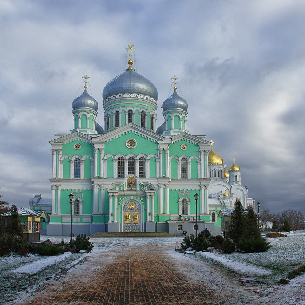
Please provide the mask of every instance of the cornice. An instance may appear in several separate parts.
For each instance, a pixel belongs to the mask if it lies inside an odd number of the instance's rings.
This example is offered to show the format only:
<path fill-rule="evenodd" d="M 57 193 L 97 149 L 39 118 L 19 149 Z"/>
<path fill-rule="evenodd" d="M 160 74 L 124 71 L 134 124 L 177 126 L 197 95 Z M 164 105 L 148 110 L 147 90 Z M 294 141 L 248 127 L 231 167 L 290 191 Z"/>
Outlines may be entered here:
<path fill-rule="evenodd" d="M 84 133 L 77 132 L 73 132 L 73 133 L 62 135 L 55 139 L 50 141 L 50 144 L 63 143 L 63 144 L 69 142 L 70 142 L 76 139 L 77 138 L 83 141 L 84 142 L 88 142 L 86 143 L 92 144 L 92 140 L 91 135 L 88 135 Z"/>
<path fill-rule="evenodd" d="M 198 137 L 194 135 L 192 135 L 186 132 L 185 132 L 178 134 L 171 137 L 173 143 L 177 142 L 183 139 L 189 140 L 190 141 L 196 144 L 201 144 L 199 143 L 206 144 L 210 144 L 209 141 L 208 141 L 201 137 Z"/>

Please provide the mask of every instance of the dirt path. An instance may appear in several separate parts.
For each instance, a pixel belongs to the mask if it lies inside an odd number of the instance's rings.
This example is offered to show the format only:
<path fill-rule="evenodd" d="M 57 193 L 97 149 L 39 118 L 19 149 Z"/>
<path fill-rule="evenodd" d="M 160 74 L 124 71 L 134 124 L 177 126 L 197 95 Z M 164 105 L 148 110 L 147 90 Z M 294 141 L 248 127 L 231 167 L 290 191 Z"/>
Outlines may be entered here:
<path fill-rule="evenodd" d="M 226 301 L 217 293 L 200 282 L 197 284 L 187 278 L 187 276 L 180 272 L 178 266 L 166 252 L 166 248 L 159 246 L 133 246 L 107 253 L 101 253 L 90 258 L 90 260 L 77 268 L 59 282 L 54 282 L 23 304 L 226 304 Z"/>

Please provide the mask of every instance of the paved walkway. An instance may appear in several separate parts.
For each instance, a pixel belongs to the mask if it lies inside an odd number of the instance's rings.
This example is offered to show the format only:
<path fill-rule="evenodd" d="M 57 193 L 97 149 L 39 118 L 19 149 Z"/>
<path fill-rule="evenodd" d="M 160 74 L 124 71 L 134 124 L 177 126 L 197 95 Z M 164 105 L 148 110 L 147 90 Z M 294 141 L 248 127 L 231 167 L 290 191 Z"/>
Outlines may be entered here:
<path fill-rule="evenodd" d="M 122 251 L 117 250 L 111 253 L 112 257 L 107 264 L 107 254 L 101 253 L 91 259 L 82 266 L 83 272 L 77 271 L 71 272 L 69 276 L 61 281 L 51 284 L 33 298 L 24 304 L 226 304 L 225 300 L 221 300 L 219 294 L 206 287 L 201 283 L 198 284 L 188 281 L 187 277 L 178 271 L 178 267 L 167 254 L 164 248 L 159 246 L 136 246 L 124 248 Z"/>

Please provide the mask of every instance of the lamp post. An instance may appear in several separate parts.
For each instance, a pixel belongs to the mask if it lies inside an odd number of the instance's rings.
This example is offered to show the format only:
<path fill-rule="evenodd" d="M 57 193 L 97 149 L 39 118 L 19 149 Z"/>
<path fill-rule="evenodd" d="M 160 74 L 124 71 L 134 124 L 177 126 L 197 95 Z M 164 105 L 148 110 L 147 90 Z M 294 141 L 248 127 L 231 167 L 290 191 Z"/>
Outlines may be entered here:
<path fill-rule="evenodd" d="M 70 242 L 71 247 L 72 245 L 72 235 L 73 237 L 72 228 L 72 204 L 73 196 L 72 192 L 69 196 L 71 209 L 71 230 L 70 237 L 71 235 Z"/>
<path fill-rule="evenodd" d="M 195 226 L 196 234 L 196 239 L 197 237 L 198 226 L 197 221 L 197 206 L 198 194 L 197 192 L 194 196 L 196 204 L 196 222 Z"/>
<path fill-rule="evenodd" d="M 257 202 L 258 212 L 258 218 L 257 216 L 258 220 L 258 228 L 260 228 L 260 222 L 259 224 L 260 218 L 260 202 Z"/>

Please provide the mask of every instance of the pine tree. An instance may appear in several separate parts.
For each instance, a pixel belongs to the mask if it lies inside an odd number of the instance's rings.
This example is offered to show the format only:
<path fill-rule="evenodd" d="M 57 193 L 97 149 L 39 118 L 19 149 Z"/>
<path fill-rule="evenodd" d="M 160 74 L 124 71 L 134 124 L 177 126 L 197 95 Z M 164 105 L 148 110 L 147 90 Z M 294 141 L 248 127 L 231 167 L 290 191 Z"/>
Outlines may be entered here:
<path fill-rule="evenodd" d="M 288 219 L 285 219 L 284 222 L 282 229 L 283 231 L 288 232 L 291 230 Z"/>
<path fill-rule="evenodd" d="M 231 239 L 236 243 L 238 243 L 238 240 L 242 237 L 243 231 L 244 210 L 240 201 L 238 199 L 235 203 L 235 208 L 231 216 L 229 227 L 229 231 L 228 234 Z"/>
<path fill-rule="evenodd" d="M 8 218 L 8 220 L 6 228 L 5 227 L 6 232 L 12 235 L 23 237 L 23 230 L 20 219 L 19 220 L 18 210 L 16 206 L 14 205 L 12 205 L 11 212 L 10 210 L 11 214 Z"/>
<path fill-rule="evenodd" d="M 279 228 L 278 225 L 277 221 L 275 220 L 273 220 L 272 231 L 273 231 L 277 232 Z"/>
<path fill-rule="evenodd" d="M 250 240 L 256 240 L 261 238 L 260 230 L 259 229 L 257 220 L 257 216 L 254 211 L 252 206 L 250 206 L 247 208 L 247 212 L 244 218 L 243 238 Z"/>

